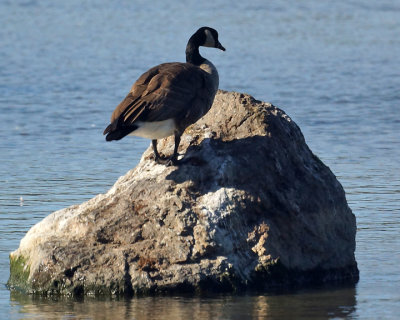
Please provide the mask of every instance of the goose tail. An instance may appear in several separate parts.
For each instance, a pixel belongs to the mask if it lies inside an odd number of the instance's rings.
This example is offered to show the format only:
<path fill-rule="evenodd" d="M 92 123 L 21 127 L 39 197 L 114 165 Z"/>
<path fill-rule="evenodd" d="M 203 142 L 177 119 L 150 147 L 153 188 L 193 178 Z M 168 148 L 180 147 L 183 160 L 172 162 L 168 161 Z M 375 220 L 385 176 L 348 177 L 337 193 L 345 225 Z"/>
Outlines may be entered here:
<path fill-rule="evenodd" d="M 123 127 L 119 128 L 114 123 L 108 125 L 106 129 L 104 130 L 103 135 L 106 135 L 106 141 L 119 140 L 129 134 L 137 128 L 136 126 Z"/>

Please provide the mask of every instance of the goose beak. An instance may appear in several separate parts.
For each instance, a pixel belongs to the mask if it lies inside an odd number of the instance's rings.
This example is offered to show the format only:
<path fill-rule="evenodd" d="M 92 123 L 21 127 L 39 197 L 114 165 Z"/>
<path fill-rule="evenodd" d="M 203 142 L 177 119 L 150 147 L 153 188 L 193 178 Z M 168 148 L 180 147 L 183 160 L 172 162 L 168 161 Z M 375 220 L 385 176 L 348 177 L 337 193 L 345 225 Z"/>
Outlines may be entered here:
<path fill-rule="evenodd" d="M 227 50 L 222 46 L 220 42 L 219 41 L 217 42 L 215 47 L 223 51 Z"/>

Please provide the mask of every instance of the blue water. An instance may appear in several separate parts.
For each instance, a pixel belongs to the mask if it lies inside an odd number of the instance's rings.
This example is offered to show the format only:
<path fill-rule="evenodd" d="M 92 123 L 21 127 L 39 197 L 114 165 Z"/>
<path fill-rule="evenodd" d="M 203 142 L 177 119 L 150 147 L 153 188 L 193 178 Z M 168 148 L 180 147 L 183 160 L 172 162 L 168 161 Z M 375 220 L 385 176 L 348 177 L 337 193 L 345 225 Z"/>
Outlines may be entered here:
<path fill-rule="evenodd" d="M 396 319 L 400 312 L 400 4 L 398 0 L 279 1 L 105 1 L 1 0 L 0 5 L 0 266 L 0 318 L 81 319 L 144 319 L 148 318 L 193 319 L 309 318 Z M 310 147 L 332 170 L 344 186 L 349 204 L 356 216 L 358 227 L 356 256 L 360 271 L 360 281 L 355 287 L 315 289 L 278 295 L 149 298 L 126 300 L 91 300 L 79 301 L 38 299 L 9 292 L 5 286 L 9 275 L 8 253 L 17 248 L 20 240 L 31 226 L 55 210 L 81 202 L 108 190 L 117 178 L 136 165 L 142 153 L 149 145 L 149 140 L 134 138 L 106 144 L 102 133 L 114 108 L 125 95 L 136 78 L 150 67 L 163 62 L 184 60 L 184 48 L 189 37 L 199 26 L 208 25 L 217 29 L 226 52 L 205 48 L 201 52 L 217 66 L 220 76 L 220 88 L 249 93 L 261 100 L 269 101 L 285 110 L 299 125 Z"/>

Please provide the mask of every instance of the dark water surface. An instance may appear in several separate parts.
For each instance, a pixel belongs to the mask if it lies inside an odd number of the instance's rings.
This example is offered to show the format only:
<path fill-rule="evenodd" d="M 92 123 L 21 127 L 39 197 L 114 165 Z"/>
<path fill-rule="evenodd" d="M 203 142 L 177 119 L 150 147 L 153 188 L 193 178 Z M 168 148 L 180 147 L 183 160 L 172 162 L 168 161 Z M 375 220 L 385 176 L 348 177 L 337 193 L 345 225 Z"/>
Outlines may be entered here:
<path fill-rule="evenodd" d="M 303 319 L 317 318 L 396 319 L 400 313 L 400 29 L 400 2 L 387 0 L 289 1 L 104 1 L 1 0 L 0 5 L 0 269 L 0 319 L 51 319 L 248 319 L 252 318 Z M 344 186 L 349 204 L 356 216 L 358 227 L 356 256 L 360 271 L 360 282 L 353 288 L 328 288 L 273 295 L 144 298 L 128 300 L 97 300 L 89 298 L 81 301 L 39 299 L 9 292 L 5 285 L 9 275 L 8 256 L 31 226 L 55 210 L 84 201 L 108 190 L 118 177 L 134 167 L 149 144 L 148 140 L 133 138 L 116 143 L 106 143 L 102 134 L 113 109 L 126 94 L 134 80 L 151 66 L 168 61 L 183 61 L 186 42 L 193 32 L 202 25 L 214 26 L 219 32 L 221 43 L 227 48 L 226 52 L 204 48 L 201 52 L 217 66 L 220 76 L 220 88 L 249 93 L 261 100 L 269 101 L 285 110 L 301 128 L 310 147 L 332 170 Z"/>

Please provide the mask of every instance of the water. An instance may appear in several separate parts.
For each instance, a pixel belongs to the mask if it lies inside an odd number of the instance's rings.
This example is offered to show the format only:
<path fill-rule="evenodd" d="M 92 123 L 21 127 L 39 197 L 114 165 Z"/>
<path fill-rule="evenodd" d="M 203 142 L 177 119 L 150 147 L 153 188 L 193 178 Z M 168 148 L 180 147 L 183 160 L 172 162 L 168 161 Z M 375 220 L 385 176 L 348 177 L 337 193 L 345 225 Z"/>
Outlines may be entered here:
<path fill-rule="evenodd" d="M 236 1 L 216 0 L 208 2 L 188 1 L 99 1 L 1 0 L 0 5 L 0 151 L 0 313 L 2 318 L 77 319 L 139 319 L 156 318 L 187 319 L 304 318 L 395 319 L 400 312 L 400 171 L 400 2 L 384 0 L 318 1 Z M 9 292 L 5 287 L 9 274 L 8 254 L 17 248 L 20 240 L 31 226 L 53 211 L 83 201 L 108 190 L 117 178 L 135 166 L 150 141 L 134 138 L 107 144 L 101 134 L 113 109 L 126 94 L 134 80 L 151 66 L 168 61 L 183 61 L 186 41 L 196 28 L 209 24 L 219 31 L 221 43 L 227 48 L 226 52 L 206 48 L 201 51 L 219 68 L 221 89 L 248 92 L 261 100 L 269 101 L 285 110 L 300 126 L 310 147 L 332 170 L 344 186 L 349 204 L 356 216 L 358 227 L 356 256 L 360 271 L 360 281 L 355 287 L 314 289 L 275 295 L 146 298 L 127 300 L 103 300 L 87 299 L 80 301 L 39 299 Z"/>

